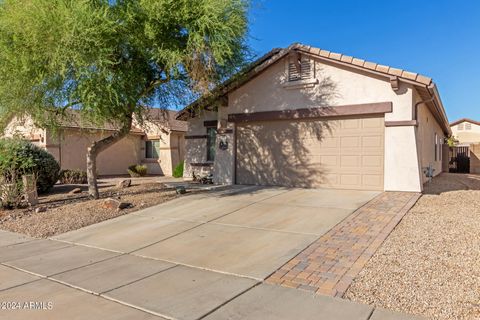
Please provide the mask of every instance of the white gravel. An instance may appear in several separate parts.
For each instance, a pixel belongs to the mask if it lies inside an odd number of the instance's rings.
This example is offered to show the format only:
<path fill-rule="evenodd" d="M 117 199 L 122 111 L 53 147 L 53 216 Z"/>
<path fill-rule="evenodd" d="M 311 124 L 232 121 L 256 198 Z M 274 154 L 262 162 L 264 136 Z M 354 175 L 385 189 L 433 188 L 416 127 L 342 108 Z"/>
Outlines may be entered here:
<path fill-rule="evenodd" d="M 368 263 L 356 279 L 345 295 L 348 299 L 394 310 L 425 316 L 432 319 L 480 319 L 480 176 L 466 175 L 442 174 L 426 187 L 425 194 L 403 219 Z"/>

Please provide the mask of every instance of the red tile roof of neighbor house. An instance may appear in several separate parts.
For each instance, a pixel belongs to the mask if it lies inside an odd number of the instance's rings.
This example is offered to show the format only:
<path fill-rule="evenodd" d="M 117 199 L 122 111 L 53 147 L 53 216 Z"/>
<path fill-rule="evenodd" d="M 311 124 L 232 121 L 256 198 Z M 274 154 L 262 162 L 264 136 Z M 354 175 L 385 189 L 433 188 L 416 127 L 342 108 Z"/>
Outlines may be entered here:
<path fill-rule="evenodd" d="M 216 100 L 226 95 L 231 91 L 241 86 L 270 66 L 294 50 L 299 53 L 314 56 L 318 59 L 338 65 L 342 65 L 357 69 L 374 74 L 385 76 L 391 79 L 398 79 L 424 89 L 425 92 L 420 92 L 422 99 L 433 98 L 439 107 L 439 113 L 446 131 L 450 131 L 447 118 L 435 84 L 431 78 L 420 74 L 368 61 L 354 57 L 317 48 L 297 43 L 295 43 L 286 48 L 276 48 L 272 50 L 252 63 L 246 68 L 216 88 L 209 94 L 195 101 L 177 114 L 177 119 L 185 119 L 194 114 L 194 110 L 198 107 L 203 107 L 207 106 Z"/>
<path fill-rule="evenodd" d="M 468 118 L 462 118 L 460 119 L 455 121 L 451 123 L 450 122 L 450 126 L 454 126 L 458 124 L 463 122 L 467 122 L 478 125 L 480 126 L 480 122 L 478 121 L 473 120 Z"/>

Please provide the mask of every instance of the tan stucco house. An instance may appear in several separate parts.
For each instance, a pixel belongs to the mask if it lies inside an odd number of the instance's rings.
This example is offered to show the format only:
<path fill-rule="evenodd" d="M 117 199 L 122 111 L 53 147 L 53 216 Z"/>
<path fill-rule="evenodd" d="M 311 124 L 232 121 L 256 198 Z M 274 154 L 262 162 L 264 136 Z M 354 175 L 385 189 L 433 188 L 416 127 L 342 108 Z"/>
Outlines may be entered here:
<path fill-rule="evenodd" d="M 471 144 L 476 144 L 480 143 L 480 122 L 471 119 L 463 118 L 450 123 L 451 130 L 453 135 L 458 142 L 458 146 L 468 146 Z"/>
<path fill-rule="evenodd" d="M 418 74 L 299 44 L 294 44 L 284 49 L 274 49 L 253 63 L 245 70 L 214 90 L 211 94 L 196 101 L 180 112 L 176 118 L 189 122 L 186 138 L 186 148 L 184 178 L 191 178 L 193 174 L 213 173 L 214 181 L 221 184 L 241 184 L 371 190 L 421 191 L 426 180 L 426 167 L 434 168 L 434 175 L 441 173 L 445 139 L 452 133 L 436 86 L 430 78 Z"/>
<path fill-rule="evenodd" d="M 128 166 L 135 164 L 145 164 L 148 168 L 148 174 L 165 175 L 172 175 L 173 168 L 178 164 L 184 161 L 184 137 L 187 130 L 187 122 L 174 119 L 177 112 L 170 110 L 152 109 L 148 110 L 142 125 L 135 124 L 129 135 L 98 155 L 97 162 L 97 167 L 99 175 L 126 175 Z M 116 128 L 112 125 L 107 125 L 100 127 L 83 122 L 72 112 L 72 116 L 65 120 L 60 129 L 55 134 L 47 129 L 39 128 L 35 126 L 30 118 L 26 117 L 12 119 L 5 131 L 4 136 L 20 135 L 44 148 L 54 156 L 59 163 L 62 169 L 75 169 L 86 170 L 86 150 L 91 143 L 110 135 Z"/>

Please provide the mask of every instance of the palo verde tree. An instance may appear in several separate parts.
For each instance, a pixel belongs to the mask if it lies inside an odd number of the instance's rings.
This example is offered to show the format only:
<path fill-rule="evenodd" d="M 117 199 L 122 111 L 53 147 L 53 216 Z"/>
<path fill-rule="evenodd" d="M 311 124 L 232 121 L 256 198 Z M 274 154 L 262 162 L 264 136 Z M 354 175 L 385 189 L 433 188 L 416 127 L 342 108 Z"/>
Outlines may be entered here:
<path fill-rule="evenodd" d="M 96 156 L 123 138 L 130 132 L 133 119 L 142 115 L 147 105 L 167 106 L 180 99 L 204 93 L 243 64 L 248 51 L 246 46 L 248 2 L 242 0 L 0 0 L 0 122 L 4 125 L 14 116 L 31 116 L 38 126 L 55 129 L 75 110 L 83 120 L 100 125 L 107 123 L 114 124 L 118 129 L 113 134 L 90 145 L 86 154 L 89 194 L 95 198 L 99 197 L 96 179 Z"/>

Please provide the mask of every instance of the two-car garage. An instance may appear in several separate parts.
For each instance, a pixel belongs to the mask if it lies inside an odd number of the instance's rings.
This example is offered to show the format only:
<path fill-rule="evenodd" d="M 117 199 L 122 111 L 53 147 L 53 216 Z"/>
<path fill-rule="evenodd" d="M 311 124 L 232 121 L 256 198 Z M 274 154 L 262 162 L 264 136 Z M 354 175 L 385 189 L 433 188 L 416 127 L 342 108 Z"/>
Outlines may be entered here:
<path fill-rule="evenodd" d="M 240 184 L 269 185 L 296 187 L 324 187 L 342 189 L 373 190 L 384 190 L 384 115 L 371 115 L 322 120 L 316 119 L 298 120 L 257 121 L 237 123 L 236 128 L 235 183 Z"/>

